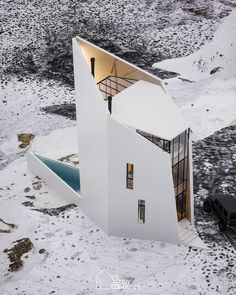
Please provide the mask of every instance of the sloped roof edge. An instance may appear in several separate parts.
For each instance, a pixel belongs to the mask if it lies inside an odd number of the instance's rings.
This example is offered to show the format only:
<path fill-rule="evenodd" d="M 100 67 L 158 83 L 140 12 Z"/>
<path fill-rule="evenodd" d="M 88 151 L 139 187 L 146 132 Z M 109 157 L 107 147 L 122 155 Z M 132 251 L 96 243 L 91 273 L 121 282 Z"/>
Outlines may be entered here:
<path fill-rule="evenodd" d="M 153 80 L 153 83 L 159 84 L 162 88 L 163 80 L 148 72 L 140 68 L 125 60 L 107 51 L 85 39 L 81 38 L 83 37 L 76 36 L 76 40 L 78 41 L 79 45 L 81 45 L 85 44 L 92 47 L 98 51 L 109 56 L 114 59 L 115 59 L 120 62 L 125 64 L 129 67 L 130 67 L 135 71 L 137 71 L 150 78 L 150 80 Z M 164 91 L 166 90 L 163 87 Z"/>

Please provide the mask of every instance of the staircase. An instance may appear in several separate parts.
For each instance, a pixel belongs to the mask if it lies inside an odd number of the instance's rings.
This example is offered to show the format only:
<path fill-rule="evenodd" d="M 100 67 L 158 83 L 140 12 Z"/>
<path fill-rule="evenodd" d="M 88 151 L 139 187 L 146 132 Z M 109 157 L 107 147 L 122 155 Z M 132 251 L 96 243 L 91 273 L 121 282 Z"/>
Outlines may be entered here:
<path fill-rule="evenodd" d="M 108 98 L 108 96 L 114 96 L 127 88 L 138 81 L 138 80 L 130 78 L 114 76 L 109 76 L 97 83 L 99 87 L 100 92 L 101 91 L 104 98 L 106 101 Z"/>
<path fill-rule="evenodd" d="M 207 249 L 206 245 L 203 242 L 198 235 L 197 231 L 196 230 L 193 225 L 191 225 L 189 221 L 185 218 L 179 222 L 178 225 L 179 238 L 181 243 L 190 246 L 200 248 Z"/>

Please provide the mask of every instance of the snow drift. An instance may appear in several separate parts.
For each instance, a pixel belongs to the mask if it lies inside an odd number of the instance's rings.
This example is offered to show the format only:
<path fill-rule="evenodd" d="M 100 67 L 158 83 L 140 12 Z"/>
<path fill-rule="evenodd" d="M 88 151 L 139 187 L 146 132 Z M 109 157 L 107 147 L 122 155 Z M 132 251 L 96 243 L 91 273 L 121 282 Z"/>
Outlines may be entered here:
<path fill-rule="evenodd" d="M 226 77 L 231 77 L 236 75 L 236 42 L 235 38 L 236 34 L 236 9 L 224 20 L 215 33 L 213 40 L 203 46 L 196 52 L 186 57 L 170 59 L 154 64 L 153 67 L 163 69 L 170 71 L 177 72 L 182 78 L 186 78 L 192 80 L 199 80 L 204 79 L 212 75 L 218 75 Z"/>

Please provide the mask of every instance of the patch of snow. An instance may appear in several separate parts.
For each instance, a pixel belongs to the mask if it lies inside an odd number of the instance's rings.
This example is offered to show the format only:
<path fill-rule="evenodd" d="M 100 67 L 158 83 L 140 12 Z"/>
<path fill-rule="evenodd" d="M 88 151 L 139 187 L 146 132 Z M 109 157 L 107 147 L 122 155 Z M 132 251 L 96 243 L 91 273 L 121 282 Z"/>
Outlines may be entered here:
<path fill-rule="evenodd" d="M 1 105 L 0 112 L 0 169 L 6 166 L 13 161 L 23 155 L 28 148 L 24 149 L 19 148 L 19 144 L 17 135 L 21 133 L 32 133 L 36 135 L 41 135 L 48 134 L 53 130 L 70 126 L 75 126 L 76 122 L 61 116 L 51 114 L 47 114 L 41 110 L 43 107 L 57 104 L 70 103 L 74 102 L 74 91 L 69 87 L 64 86 L 59 82 L 51 80 L 43 80 L 36 77 L 26 78 L 20 80 L 15 77 L 11 77 L 9 81 L 1 84 L 1 88 L 0 91 L 2 96 L 0 101 Z"/>
<path fill-rule="evenodd" d="M 205 45 L 198 51 L 186 57 L 167 60 L 155 64 L 153 66 L 171 71 L 178 72 L 180 76 L 166 81 L 169 90 L 175 102 L 180 108 L 189 125 L 193 131 L 193 139 L 197 140 L 208 136 L 214 132 L 235 122 L 236 116 L 236 101 L 235 97 L 236 91 L 236 57 L 235 53 L 236 47 L 235 37 L 236 33 L 236 24 L 235 20 L 236 14 L 236 9 L 225 19 L 216 32 L 212 42 Z M 213 74 L 209 73 L 217 67 L 221 68 Z"/>
<path fill-rule="evenodd" d="M 109 237 L 86 217 L 79 208 L 73 208 L 57 216 L 50 216 L 30 209 L 35 208 L 54 208 L 67 204 L 59 199 L 54 192 L 42 183 L 41 189 L 35 189 L 33 184 L 36 180 L 35 176 L 27 170 L 26 158 L 24 157 L 13 162 L 6 168 L 0 172 L 1 185 L 0 196 L 1 216 L 4 220 L 16 224 L 17 228 L 9 234 L 5 234 L 1 241 L 0 252 L 1 266 L 0 289 L 3 294 L 12 294 L 16 291 L 20 294 L 47 294 L 53 292 L 57 294 L 92 294 L 97 293 L 96 286 L 96 275 L 102 270 L 106 270 L 113 275 L 117 275 L 122 279 L 127 279 L 140 287 L 139 292 L 145 294 L 152 292 L 163 294 L 175 293 L 180 294 L 234 294 L 235 290 L 233 275 L 235 271 L 235 264 L 232 269 L 228 266 L 235 258 L 235 253 L 230 248 L 216 244 L 208 250 L 200 250 L 181 245 L 176 245 L 168 243 Z M 72 143 L 77 138 L 72 136 L 76 127 L 54 131 L 52 134 L 36 138 L 31 147 L 33 151 L 43 153 L 47 152 L 45 148 L 54 152 L 56 156 L 68 154 L 68 142 Z M 10 246 L 13 241 L 23 237 L 29 237 L 35 246 L 27 258 L 23 258 L 24 264 L 23 268 L 16 273 L 8 274 L 7 269 L 9 261 L 2 250 Z M 33 207 L 26 207 L 21 204 L 29 198 L 25 197 L 32 194 L 36 197 L 32 199 Z M 46 249 L 46 254 L 39 254 L 39 249 Z M 110 290 L 106 291 L 102 294 L 112 294 Z M 23 192 L 27 186 L 29 192 Z M 120 291 L 121 294 L 126 294 L 126 291 Z M 60 143 L 62 136 L 64 140 Z"/>
<path fill-rule="evenodd" d="M 225 79 L 218 77 L 213 77 L 208 79 L 199 81 L 192 83 L 185 82 L 177 78 L 166 80 L 168 84 L 167 86 L 169 91 L 177 106 L 179 106 L 183 115 L 191 128 L 193 132 L 193 140 L 201 139 L 206 137 L 218 130 L 231 124 L 236 118 L 236 101 L 235 97 L 236 93 L 236 77 Z"/>
<path fill-rule="evenodd" d="M 74 91 L 69 87 L 63 86 L 58 82 L 51 80 L 40 80 L 36 77 L 28 78 L 20 82 L 17 78 L 13 77 L 5 84 L 1 84 L 1 89 L 0 89 L 2 97 L 0 112 L 0 131 L 1 129 L 0 138 L 0 150 L 3 150 L 7 154 L 12 153 L 11 144 L 17 140 L 16 135 L 26 131 L 35 134 L 48 134 L 53 130 L 64 127 L 70 126 L 74 126 L 76 123 L 64 117 L 47 114 L 41 110 L 41 108 L 55 104 L 70 103 L 74 101 Z"/>
<path fill-rule="evenodd" d="M 224 78 L 227 77 L 235 77 L 236 73 L 236 57 L 235 53 L 236 47 L 236 42 L 235 38 L 236 34 L 236 24 L 235 20 L 236 16 L 236 10 L 233 10 L 229 16 L 225 18 L 216 31 L 213 38 L 211 42 L 205 44 L 197 51 L 183 58 L 168 59 L 154 64 L 153 66 L 157 68 L 164 69 L 170 71 L 177 72 L 183 78 L 196 81 L 203 79 L 209 78 L 211 74 L 210 73 L 214 68 L 219 68 L 219 76 Z"/>
<path fill-rule="evenodd" d="M 66 205 L 58 201 L 53 191 L 49 191 L 43 183 L 41 190 L 34 190 L 32 184 L 36 177 L 27 171 L 25 157 L 15 161 L 6 168 L 0 172 L 1 186 L 1 211 L 2 217 L 9 222 L 13 222 L 19 227 L 9 234 L 1 235 L 0 256 L 1 261 L 0 272 L 0 289 L 3 294 L 48 294 L 52 292 L 56 294 L 94 294 L 98 292 L 96 288 L 96 275 L 102 270 L 107 270 L 112 276 L 117 275 L 122 279 L 127 279 L 138 285 L 140 294 L 154 293 L 171 294 L 235 294 L 235 283 L 233 277 L 235 271 L 235 263 L 230 272 L 228 264 L 235 260 L 235 253 L 228 249 L 222 250 L 222 246 L 216 246 L 209 250 L 201 250 L 168 243 L 109 237 L 87 218 L 79 208 L 71 209 L 57 216 L 49 216 L 42 213 L 33 211 L 29 207 L 25 207 L 21 204 L 26 198 L 25 187 L 29 187 L 35 195 L 34 208 L 47 208 Z M 23 258 L 24 267 L 15 273 L 7 273 L 7 266 L 9 262 L 2 250 L 10 246 L 12 242 L 21 237 L 29 237 L 35 246 L 27 258 Z M 101 290 L 102 294 L 117 294 L 110 290 Z M 46 254 L 39 254 L 39 249 L 46 249 Z M 125 290 L 120 290 L 120 294 L 127 294 Z"/>
<path fill-rule="evenodd" d="M 77 140 L 77 130 L 76 126 L 72 126 L 74 127 L 69 127 L 61 129 L 54 130 L 54 131 L 50 133 L 50 136 L 37 136 L 31 145 L 30 150 L 33 153 L 37 153 L 46 157 L 48 157 L 54 159 L 58 159 L 65 156 L 69 155 L 76 154 L 78 153 Z"/>

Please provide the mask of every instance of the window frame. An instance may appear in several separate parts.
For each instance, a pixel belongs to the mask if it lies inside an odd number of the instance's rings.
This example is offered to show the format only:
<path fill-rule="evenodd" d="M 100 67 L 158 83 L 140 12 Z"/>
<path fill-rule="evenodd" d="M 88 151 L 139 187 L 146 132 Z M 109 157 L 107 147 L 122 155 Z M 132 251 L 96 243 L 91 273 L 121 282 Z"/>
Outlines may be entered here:
<path fill-rule="evenodd" d="M 130 163 L 126 163 L 126 188 L 129 189 L 133 189 L 134 185 L 134 164 Z M 131 172 L 129 171 L 129 167 L 131 167 Z"/>
<path fill-rule="evenodd" d="M 145 200 L 143 200 L 139 199 L 138 202 L 138 223 L 143 224 L 145 223 L 146 219 L 146 207 Z"/>

